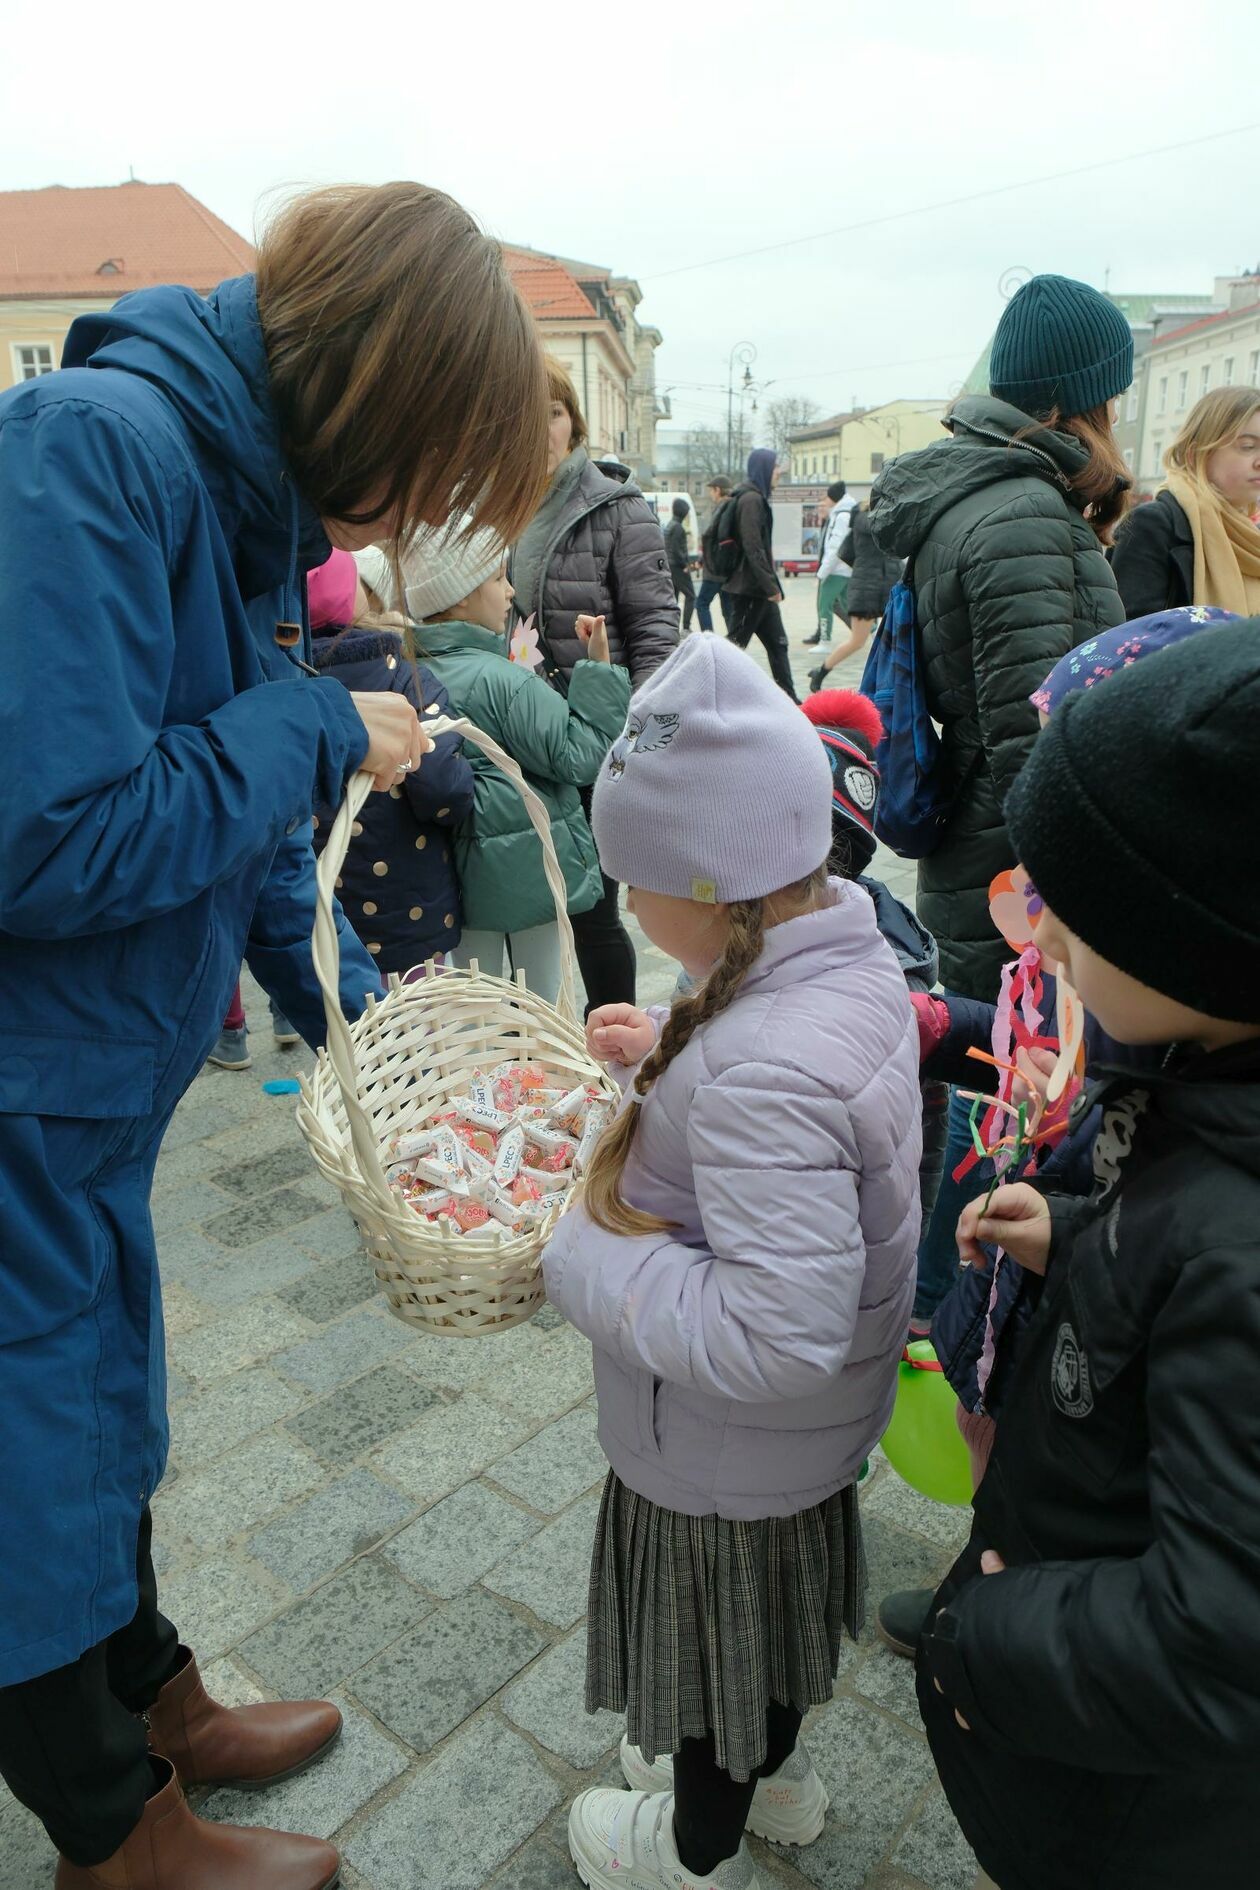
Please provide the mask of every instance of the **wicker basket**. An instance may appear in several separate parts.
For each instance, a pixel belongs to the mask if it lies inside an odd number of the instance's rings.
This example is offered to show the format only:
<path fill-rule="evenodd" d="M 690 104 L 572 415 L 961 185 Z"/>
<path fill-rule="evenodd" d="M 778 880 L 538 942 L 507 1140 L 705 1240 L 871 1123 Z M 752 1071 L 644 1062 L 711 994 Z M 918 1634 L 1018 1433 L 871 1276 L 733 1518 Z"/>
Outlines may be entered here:
<path fill-rule="evenodd" d="M 575 1001 L 573 935 L 546 810 L 510 757 L 482 732 L 459 718 L 425 722 L 431 735 L 455 731 L 486 753 L 515 784 L 542 844 L 546 878 L 556 904 L 561 944 L 561 984 L 556 1008 L 528 990 L 522 973 L 512 982 L 471 970 L 430 968 L 430 975 L 407 985 L 394 978 L 384 999 L 370 999 L 358 1022 L 347 1024 L 339 1002 L 339 946 L 333 915 L 334 885 L 346 858 L 353 821 L 372 787 L 369 775 L 355 775 L 319 863 L 312 957 L 325 1000 L 328 1034 L 312 1077 L 303 1079 L 297 1119 L 320 1171 L 336 1186 L 354 1218 L 392 1311 L 415 1326 L 443 1335 L 478 1335 L 505 1330 L 530 1318 L 543 1301 L 541 1254 L 559 1215 L 575 1195 L 556 1195 L 546 1218 L 522 1234 L 478 1230 L 460 1235 L 428 1222 L 388 1187 L 381 1158 L 390 1137 L 416 1125 L 464 1088 L 471 1071 L 507 1060 L 538 1062 L 565 1088 L 594 1083 L 614 1102 L 618 1092 L 587 1052 Z"/>

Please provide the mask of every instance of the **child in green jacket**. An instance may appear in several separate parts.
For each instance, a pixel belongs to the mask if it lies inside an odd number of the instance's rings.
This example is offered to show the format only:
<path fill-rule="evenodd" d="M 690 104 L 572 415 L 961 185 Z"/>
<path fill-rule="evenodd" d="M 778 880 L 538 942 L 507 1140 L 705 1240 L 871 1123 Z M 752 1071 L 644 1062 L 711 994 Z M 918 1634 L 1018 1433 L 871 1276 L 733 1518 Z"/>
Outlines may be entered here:
<path fill-rule="evenodd" d="M 467 718 L 510 754 L 547 808 L 571 915 L 591 909 L 603 891 L 597 855 L 578 789 L 591 784 L 626 720 L 631 686 L 628 671 L 610 664 L 603 618 L 593 619 L 585 658 L 574 666 L 566 698 L 510 655 L 506 622 L 513 591 L 506 575 L 506 548 L 488 532 L 460 538 L 439 531 L 414 537 L 402 561 L 408 615 L 414 620 L 417 655 L 447 689 L 452 712 Z M 474 959 L 491 976 L 523 970 L 529 989 L 553 1003 L 559 987 L 559 937 L 553 898 L 544 876 L 542 850 L 516 788 L 480 750 L 464 744 L 475 775 L 475 808 L 454 834 L 464 914 L 464 936 L 451 961 L 466 968 Z"/>

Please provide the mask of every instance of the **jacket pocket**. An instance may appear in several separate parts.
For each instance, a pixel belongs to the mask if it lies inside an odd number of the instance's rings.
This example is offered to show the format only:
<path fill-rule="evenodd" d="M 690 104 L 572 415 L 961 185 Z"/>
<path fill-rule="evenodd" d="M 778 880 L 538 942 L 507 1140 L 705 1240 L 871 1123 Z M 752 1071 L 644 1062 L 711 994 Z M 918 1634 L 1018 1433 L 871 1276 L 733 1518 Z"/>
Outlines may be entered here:
<path fill-rule="evenodd" d="M 152 1112 L 155 1045 L 137 1038 L 73 1035 L 62 1032 L 0 1029 L 0 1114 L 96 1119 L 142 1118 Z"/>
<path fill-rule="evenodd" d="M 636 1373 L 637 1422 L 636 1427 L 639 1454 L 646 1458 L 659 1458 L 661 1454 L 661 1436 L 663 1428 L 665 1385 L 646 1370 Z"/>

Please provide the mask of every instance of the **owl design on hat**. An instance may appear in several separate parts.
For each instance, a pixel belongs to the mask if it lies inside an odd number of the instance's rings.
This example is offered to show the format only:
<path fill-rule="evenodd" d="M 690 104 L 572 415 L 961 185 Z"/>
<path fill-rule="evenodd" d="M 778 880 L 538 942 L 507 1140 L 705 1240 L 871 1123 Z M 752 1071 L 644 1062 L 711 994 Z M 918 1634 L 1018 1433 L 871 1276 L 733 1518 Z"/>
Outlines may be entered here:
<path fill-rule="evenodd" d="M 607 759 L 610 778 L 617 780 L 623 776 L 630 758 L 635 753 L 656 752 L 668 746 L 678 733 L 681 717 L 677 714 L 650 714 L 632 713 L 622 734 L 614 744 Z"/>

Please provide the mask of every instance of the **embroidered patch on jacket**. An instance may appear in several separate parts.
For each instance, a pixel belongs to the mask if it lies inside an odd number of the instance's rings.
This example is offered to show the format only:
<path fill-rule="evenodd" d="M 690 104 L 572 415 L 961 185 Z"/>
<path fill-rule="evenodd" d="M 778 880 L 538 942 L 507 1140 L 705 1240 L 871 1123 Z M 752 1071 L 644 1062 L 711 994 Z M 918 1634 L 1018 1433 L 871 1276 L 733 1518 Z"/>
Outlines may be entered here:
<path fill-rule="evenodd" d="M 878 784 L 876 777 L 867 769 L 860 769 L 855 767 L 846 769 L 844 775 L 845 788 L 851 800 L 859 807 L 866 811 L 873 809 L 877 798 Z"/>
<path fill-rule="evenodd" d="M 612 779 L 621 779 L 632 754 L 656 752 L 668 746 L 678 733 L 680 722 L 679 714 L 631 714 L 623 733 L 612 746 L 608 759 L 608 771 Z"/>
<path fill-rule="evenodd" d="M 1082 1418 L 1090 1415 L 1094 1402 L 1087 1358 L 1070 1323 L 1064 1322 L 1059 1328 L 1051 1370 L 1052 1394 L 1057 1408 L 1070 1418 Z"/>

